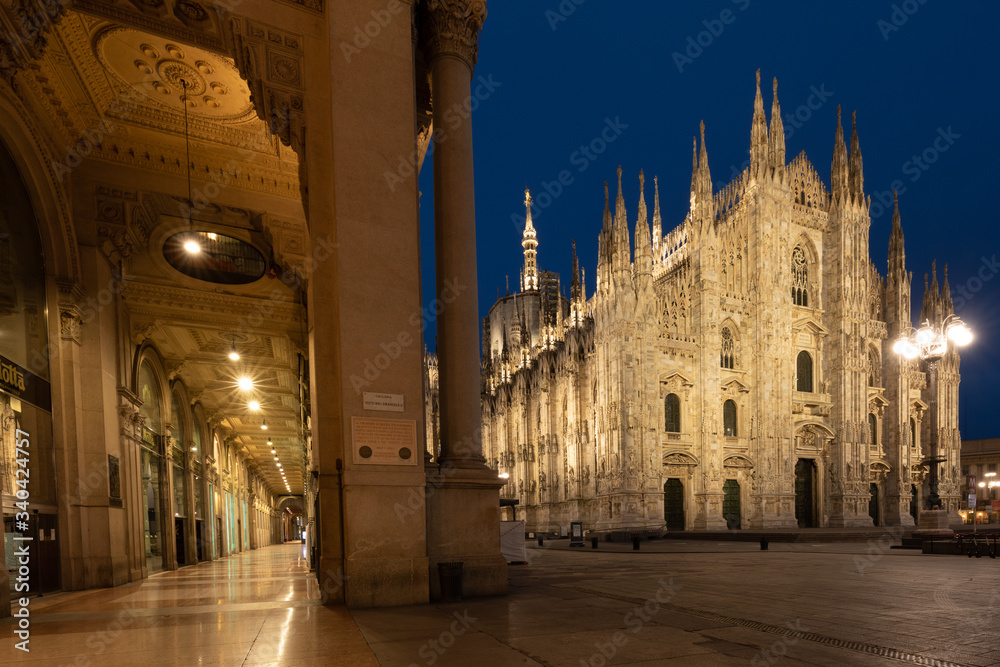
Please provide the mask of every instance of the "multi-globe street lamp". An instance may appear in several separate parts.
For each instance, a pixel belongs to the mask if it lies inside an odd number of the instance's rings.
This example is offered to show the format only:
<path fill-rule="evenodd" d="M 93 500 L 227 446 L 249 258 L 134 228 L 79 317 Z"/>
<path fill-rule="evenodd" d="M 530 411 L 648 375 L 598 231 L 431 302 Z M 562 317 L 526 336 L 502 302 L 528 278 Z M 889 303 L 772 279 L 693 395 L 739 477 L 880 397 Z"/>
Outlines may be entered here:
<path fill-rule="evenodd" d="M 949 342 L 960 347 L 969 344 L 973 338 L 972 332 L 956 315 L 948 315 L 938 327 L 926 320 L 920 328 L 901 334 L 893 344 L 893 351 L 908 360 L 919 359 L 923 361 L 928 379 L 928 389 L 930 397 L 930 455 L 922 462 L 929 465 L 929 494 L 926 505 L 928 509 L 940 509 L 942 504 L 938 492 L 938 463 L 944 460 L 938 457 L 938 420 L 937 385 L 938 363 L 948 352 Z"/>

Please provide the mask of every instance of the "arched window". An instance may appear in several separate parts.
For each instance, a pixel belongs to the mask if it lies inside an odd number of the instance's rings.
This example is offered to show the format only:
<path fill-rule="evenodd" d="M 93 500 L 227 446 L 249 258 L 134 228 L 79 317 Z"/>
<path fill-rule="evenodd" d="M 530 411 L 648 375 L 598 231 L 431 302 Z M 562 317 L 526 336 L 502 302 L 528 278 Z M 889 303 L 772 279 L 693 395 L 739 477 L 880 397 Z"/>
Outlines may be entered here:
<path fill-rule="evenodd" d="M 868 383 L 870 387 L 881 387 L 881 365 L 878 352 L 873 347 L 869 349 L 869 379 Z"/>
<path fill-rule="evenodd" d="M 796 246 L 793 251 L 792 256 L 792 300 L 795 305 L 804 306 L 808 306 L 808 267 L 807 258 L 805 253 L 801 246 Z"/>
<path fill-rule="evenodd" d="M 665 412 L 665 429 L 667 432 L 680 433 L 680 404 L 679 397 L 675 394 L 671 393 L 666 396 L 664 400 Z"/>
<path fill-rule="evenodd" d="M 797 391 L 804 392 L 813 392 L 813 362 L 811 356 L 807 351 L 802 351 L 798 354 L 796 367 L 797 375 Z"/>
<path fill-rule="evenodd" d="M 723 409 L 724 431 L 724 435 L 728 437 L 736 437 L 738 434 L 737 407 L 733 400 L 729 399 L 724 402 Z"/>
<path fill-rule="evenodd" d="M 721 335 L 721 345 L 720 364 L 722 368 L 733 369 L 735 360 L 735 342 L 731 330 L 727 327 L 723 327 Z"/>
<path fill-rule="evenodd" d="M 878 420 L 874 413 L 870 413 L 868 417 L 869 428 L 870 434 L 870 444 L 877 446 L 878 444 Z"/>
<path fill-rule="evenodd" d="M 909 421 L 910 428 L 911 442 L 911 446 L 918 446 L 917 435 L 916 421 L 912 417 Z"/>

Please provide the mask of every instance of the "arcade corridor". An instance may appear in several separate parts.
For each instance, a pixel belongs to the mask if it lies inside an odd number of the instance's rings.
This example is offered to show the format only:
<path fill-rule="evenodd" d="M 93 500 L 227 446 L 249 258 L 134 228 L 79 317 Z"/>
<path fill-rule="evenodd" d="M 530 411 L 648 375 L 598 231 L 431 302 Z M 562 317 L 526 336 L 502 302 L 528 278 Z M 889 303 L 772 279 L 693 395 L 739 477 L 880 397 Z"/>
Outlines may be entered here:
<path fill-rule="evenodd" d="M 120 587 L 59 594 L 34 599 L 31 604 L 31 652 L 26 654 L 14 649 L 14 624 L 0 625 L 0 662 L 8 666 L 163 665 L 378 665 L 345 606 L 321 606 L 315 577 L 310 577 L 300 542 L 247 551 L 238 555 L 154 575 Z"/>

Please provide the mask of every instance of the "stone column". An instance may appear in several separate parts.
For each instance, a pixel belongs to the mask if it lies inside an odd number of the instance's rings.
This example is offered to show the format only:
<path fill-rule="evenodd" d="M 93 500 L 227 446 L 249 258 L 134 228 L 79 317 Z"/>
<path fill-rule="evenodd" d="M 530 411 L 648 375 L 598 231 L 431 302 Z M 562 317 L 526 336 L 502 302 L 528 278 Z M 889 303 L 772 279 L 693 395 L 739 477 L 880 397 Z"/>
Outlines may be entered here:
<path fill-rule="evenodd" d="M 440 459 L 462 468 L 481 468 L 484 462 L 479 434 L 481 421 L 480 397 L 479 320 L 478 314 L 472 126 L 468 110 L 470 83 L 477 55 L 478 35 L 486 15 L 486 3 L 482 0 L 432 0 L 427 3 L 424 24 L 425 53 L 431 69 L 431 85 L 437 121 L 433 136 L 436 278 L 437 296 L 446 304 L 438 319 L 438 346 L 442 453 Z"/>
<path fill-rule="evenodd" d="M 184 491 L 188 508 L 187 514 L 188 518 L 185 524 L 185 559 L 187 565 L 193 565 L 198 563 L 197 550 L 197 539 L 195 495 L 194 485 L 201 482 L 195 480 L 194 468 L 195 462 L 194 441 L 190 440 L 184 443 L 184 474 L 186 483 Z"/>
<path fill-rule="evenodd" d="M 437 562 L 463 561 L 463 595 L 499 595 L 507 591 L 506 563 L 499 553 L 499 489 L 503 483 L 484 463 L 481 441 L 480 373 L 472 135 L 469 113 L 470 85 L 477 54 L 479 32 L 486 16 L 485 0 L 428 0 L 423 6 L 421 33 L 425 58 L 430 67 L 435 119 L 433 165 L 434 173 L 435 243 L 437 296 L 445 305 L 438 321 L 439 389 L 441 453 L 437 467 L 427 467 L 427 549 L 432 600 L 440 596 Z"/>

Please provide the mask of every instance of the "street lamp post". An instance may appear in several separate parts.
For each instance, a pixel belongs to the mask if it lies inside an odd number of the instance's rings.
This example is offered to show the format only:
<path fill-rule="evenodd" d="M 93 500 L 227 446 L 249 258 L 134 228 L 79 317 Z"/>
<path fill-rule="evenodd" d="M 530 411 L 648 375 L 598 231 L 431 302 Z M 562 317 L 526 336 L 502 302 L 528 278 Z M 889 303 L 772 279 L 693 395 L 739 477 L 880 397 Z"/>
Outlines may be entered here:
<path fill-rule="evenodd" d="M 923 362 L 927 373 L 930 398 L 930 455 L 922 462 L 929 465 L 929 495 L 926 502 L 926 510 L 942 510 L 938 484 L 938 464 L 945 459 L 938 457 L 938 415 L 937 386 L 938 364 L 948 351 L 949 341 L 957 346 L 964 346 L 971 342 L 973 335 L 957 315 L 949 315 L 938 327 L 926 320 L 920 328 L 900 335 L 892 346 L 894 352 L 909 360 L 920 358 Z"/>

